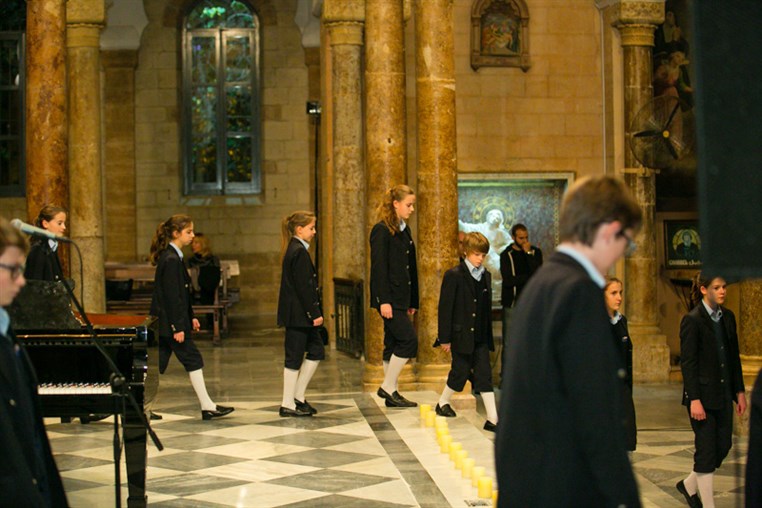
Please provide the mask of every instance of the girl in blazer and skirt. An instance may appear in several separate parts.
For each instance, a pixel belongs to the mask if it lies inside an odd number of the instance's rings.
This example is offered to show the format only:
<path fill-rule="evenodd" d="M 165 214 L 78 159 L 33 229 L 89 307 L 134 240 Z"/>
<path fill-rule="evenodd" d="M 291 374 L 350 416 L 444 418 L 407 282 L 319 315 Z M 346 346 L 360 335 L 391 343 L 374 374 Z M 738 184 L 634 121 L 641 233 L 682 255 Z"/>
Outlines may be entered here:
<path fill-rule="evenodd" d="M 401 396 L 397 390 L 398 377 L 408 360 L 416 357 L 418 342 L 416 333 L 410 318 L 418 307 L 418 286 L 415 248 L 407 221 L 414 211 L 415 193 L 409 186 L 400 184 L 388 190 L 379 209 L 380 221 L 373 227 L 370 235 L 371 261 L 370 294 L 372 307 L 378 310 L 384 322 L 384 349 L 383 354 L 384 380 L 377 392 L 388 407 L 413 407 L 417 405 Z"/>
<path fill-rule="evenodd" d="M 192 332 L 200 329 L 199 321 L 193 315 L 191 299 L 191 279 L 184 265 L 182 248 L 190 245 L 194 237 L 193 222 L 188 215 L 174 215 L 157 226 L 150 250 L 150 261 L 156 268 L 151 306 L 151 314 L 158 317 L 159 325 L 159 371 L 161 375 L 165 372 L 172 354 L 176 356 L 189 374 L 190 380 L 201 406 L 203 421 L 230 414 L 235 408 L 216 405 L 209 396 L 205 385 L 203 373 L 203 359 L 192 338 Z"/>
<path fill-rule="evenodd" d="M 679 492 L 684 495 L 689 506 L 714 507 L 713 492 L 713 473 L 721 464 L 732 447 L 733 402 L 736 401 L 736 414 L 742 415 L 746 408 L 745 390 L 740 360 L 735 318 L 733 312 L 722 306 L 726 298 L 726 281 L 721 277 L 708 277 L 700 273 L 694 279 L 691 297 L 696 306 L 682 319 L 680 327 L 681 351 L 681 367 L 684 385 L 683 404 L 687 407 L 691 426 L 695 436 L 694 468 L 690 475 L 676 484 Z"/>
<path fill-rule="evenodd" d="M 27 259 L 24 277 L 29 280 L 60 281 L 64 280 L 62 268 L 58 254 L 58 241 L 50 239 L 34 237 Z M 34 225 L 57 235 L 63 235 L 66 230 L 67 213 L 65 208 L 53 205 L 47 205 L 42 208 L 34 221 Z"/>
<path fill-rule="evenodd" d="M 316 216 L 310 211 L 297 211 L 282 219 L 282 241 L 283 257 L 281 282 L 278 305 L 278 325 L 286 327 L 284 344 L 285 350 L 284 383 L 282 404 L 278 412 L 281 417 L 307 417 L 317 413 L 316 409 L 307 402 L 305 395 L 307 387 L 321 360 L 325 358 L 324 345 L 318 330 L 323 324 L 323 319 L 316 271 L 308 252 L 309 246 L 316 233 Z"/>

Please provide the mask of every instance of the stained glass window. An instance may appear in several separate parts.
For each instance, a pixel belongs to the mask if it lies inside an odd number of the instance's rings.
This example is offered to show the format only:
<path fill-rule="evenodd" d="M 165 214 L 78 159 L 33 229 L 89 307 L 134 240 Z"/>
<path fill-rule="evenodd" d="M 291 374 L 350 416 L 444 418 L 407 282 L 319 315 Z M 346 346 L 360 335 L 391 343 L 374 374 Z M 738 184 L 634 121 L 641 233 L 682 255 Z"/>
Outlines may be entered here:
<path fill-rule="evenodd" d="M 23 196 L 25 192 L 24 127 L 24 34 L 26 18 L 26 3 L 22 0 L 1 0 L 0 5 L 0 196 Z"/>
<path fill-rule="evenodd" d="M 194 5 L 185 19 L 184 32 L 184 131 L 186 186 L 186 194 L 248 194 L 261 192 L 260 163 L 259 76 L 259 23 L 255 12 L 244 2 L 237 0 L 202 0 Z"/>

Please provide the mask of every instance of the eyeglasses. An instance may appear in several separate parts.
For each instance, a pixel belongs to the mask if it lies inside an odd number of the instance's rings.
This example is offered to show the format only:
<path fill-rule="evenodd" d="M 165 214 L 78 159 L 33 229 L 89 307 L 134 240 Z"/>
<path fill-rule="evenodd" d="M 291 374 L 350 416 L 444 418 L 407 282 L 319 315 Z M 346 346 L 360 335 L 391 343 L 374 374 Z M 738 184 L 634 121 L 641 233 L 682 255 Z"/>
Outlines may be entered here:
<path fill-rule="evenodd" d="M 21 264 L 11 265 L 0 263 L 0 267 L 9 271 L 11 276 L 11 280 L 15 281 L 20 276 L 24 273 L 25 269 L 25 265 Z"/>
<path fill-rule="evenodd" d="M 624 237 L 627 241 L 627 246 L 625 251 L 625 255 L 628 256 L 632 255 L 635 251 L 637 247 L 635 240 L 629 236 L 622 230 L 615 235 L 618 237 Z"/>

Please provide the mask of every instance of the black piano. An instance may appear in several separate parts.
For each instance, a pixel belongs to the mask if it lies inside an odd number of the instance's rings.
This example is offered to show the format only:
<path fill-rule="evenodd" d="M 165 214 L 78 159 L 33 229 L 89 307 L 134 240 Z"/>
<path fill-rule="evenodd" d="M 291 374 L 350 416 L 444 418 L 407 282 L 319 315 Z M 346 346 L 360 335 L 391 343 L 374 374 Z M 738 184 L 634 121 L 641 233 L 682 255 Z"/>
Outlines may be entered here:
<path fill-rule="evenodd" d="M 87 417 L 94 414 L 113 414 L 121 411 L 121 398 L 112 396 L 109 381 L 111 372 L 106 361 L 97 350 L 87 330 L 76 318 L 68 305 L 67 297 L 61 296 L 61 288 L 36 283 L 42 281 L 29 281 L 34 288 L 18 298 L 13 307 L 9 309 L 17 336 L 24 345 L 36 370 L 43 413 L 45 417 Z M 153 324 L 154 318 L 143 316 L 88 314 L 106 351 L 122 373 L 141 410 L 152 400 L 158 387 L 156 382 L 146 384 L 148 370 L 147 346 L 154 340 Z M 129 495 L 128 507 L 145 507 L 147 503 L 145 490 L 147 458 L 147 433 L 132 405 L 125 399 L 123 433 Z M 40 309 L 40 297 L 44 298 L 44 305 L 65 306 L 61 308 Z"/>

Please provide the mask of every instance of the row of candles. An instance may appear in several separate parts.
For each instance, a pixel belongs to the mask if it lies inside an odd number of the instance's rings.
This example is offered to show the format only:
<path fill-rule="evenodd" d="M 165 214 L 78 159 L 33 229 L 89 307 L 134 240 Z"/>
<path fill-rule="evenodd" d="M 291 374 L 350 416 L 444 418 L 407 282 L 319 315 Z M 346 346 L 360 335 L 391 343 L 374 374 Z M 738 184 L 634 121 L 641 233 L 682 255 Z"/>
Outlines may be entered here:
<path fill-rule="evenodd" d="M 493 481 L 491 477 L 485 476 L 485 467 L 475 465 L 475 459 L 468 457 L 468 453 L 459 442 L 454 442 L 449 430 L 446 418 L 442 416 L 438 416 L 429 404 L 420 404 L 420 411 L 421 420 L 424 425 L 435 429 L 437 442 L 442 453 L 448 454 L 456 469 L 461 471 L 462 478 L 471 480 L 472 487 L 477 487 L 478 497 L 485 499 L 492 499 L 493 507 L 497 507 L 498 490 L 493 490 Z"/>

